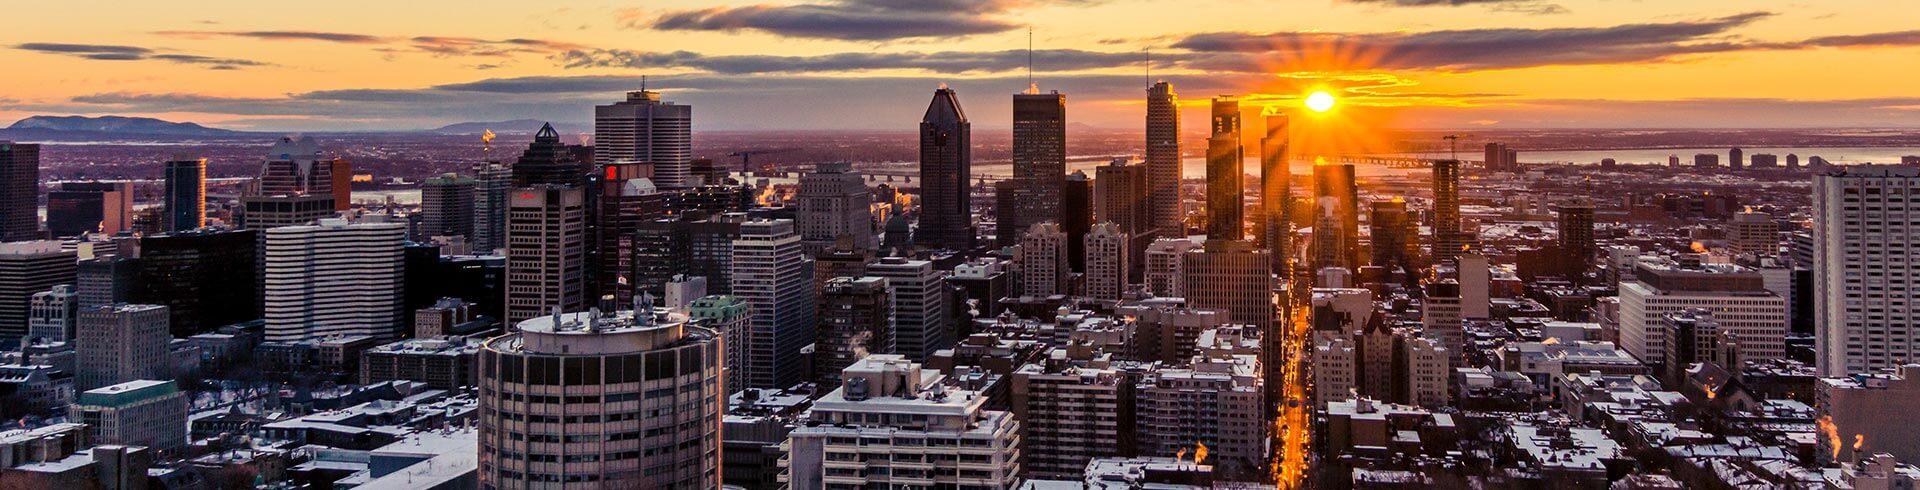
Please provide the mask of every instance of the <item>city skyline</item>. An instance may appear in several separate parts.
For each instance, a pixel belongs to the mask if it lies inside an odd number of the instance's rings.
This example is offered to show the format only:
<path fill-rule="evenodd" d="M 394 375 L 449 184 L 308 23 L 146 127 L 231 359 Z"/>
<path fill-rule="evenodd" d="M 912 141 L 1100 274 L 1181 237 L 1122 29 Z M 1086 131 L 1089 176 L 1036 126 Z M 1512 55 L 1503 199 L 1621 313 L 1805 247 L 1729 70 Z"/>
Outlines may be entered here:
<path fill-rule="evenodd" d="M 1383 126 L 1416 128 L 1920 126 L 1920 102 L 1901 81 L 1920 71 L 1920 34 L 1886 12 L 1904 8 L 1894 0 L 1799 8 L 1788 2 L 1667 2 L 1621 10 L 1599 0 L 1510 0 L 1459 2 L 1332 0 L 1245 5 L 1126 2 L 972 0 L 906 5 L 870 0 L 813 0 L 772 4 L 677 0 L 636 7 L 512 2 L 422 3 L 370 18 L 352 6 L 308 5 L 297 23 L 240 4 L 189 9 L 153 4 L 101 10 L 58 4 L 18 5 L 13 15 L 38 19 L 0 36 L 0 62 L 35 67 L 0 83 L 0 121 L 40 114 L 138 115 L 252 130 L 421 129 L 457 122 L 533 118 L 586 123 L 608 94 L 647 86 L 704 110 L 696 130 L 883 129 L 913 117 L 907 103 L 942 82 L 967 95 L 982 129 L 1009 127 L 1006 95 L 1026 88 L 1026 28 L 1034 35 L 1033 69 L 1040 84 L 1070 94 L 1076 125 L 1131 128 L 1148 82 L 1166 78 L 1186 91 L 1185 118 L 1197 120 L 1207 96 L 1239 93 L 1252 111 L 1271 103 L 1289 104 L 1315 86 L 1333 90 L 1349 108 L 1367 108 Z M 1825 66 L 1872 67 L 1858 76 L 1832 77 Z M 1172 7 L 1208 15 L 1164 15 Z M 796 97 L 821 103 L 782 107 Z"/>

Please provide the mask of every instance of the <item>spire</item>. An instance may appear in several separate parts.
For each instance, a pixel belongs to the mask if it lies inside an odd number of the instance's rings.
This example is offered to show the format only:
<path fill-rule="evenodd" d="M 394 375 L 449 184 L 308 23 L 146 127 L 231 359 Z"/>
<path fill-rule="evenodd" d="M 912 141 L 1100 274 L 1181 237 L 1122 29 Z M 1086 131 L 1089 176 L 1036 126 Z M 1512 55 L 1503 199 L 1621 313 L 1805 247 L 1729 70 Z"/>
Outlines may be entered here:
<path fill-rule="evenodd" d="M 958 101 L 954 90 L 947 88 L 944 85 L 936 91 L 928 109 L 923 117 L 923 123 L 965 123 L 967 119 Z"/>
<path fill-rule="evenodd" d="M 557 132 L 550 123 L 544 123 L 542 128 L 535 134 L 535 142 L 558 142 L 559 136 Z"/>

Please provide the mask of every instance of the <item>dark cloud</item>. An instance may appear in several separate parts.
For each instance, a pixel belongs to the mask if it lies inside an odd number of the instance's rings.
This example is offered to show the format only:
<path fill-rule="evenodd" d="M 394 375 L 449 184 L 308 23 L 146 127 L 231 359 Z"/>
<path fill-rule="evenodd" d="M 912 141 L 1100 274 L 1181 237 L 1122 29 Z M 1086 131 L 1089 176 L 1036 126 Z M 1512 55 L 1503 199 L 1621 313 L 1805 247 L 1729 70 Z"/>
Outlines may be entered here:
<path fill-rule="evenodd" d="M 155 31 L 156 35 L 193 38 L 222 37 L 234 37 L 264 40 L 289 41 L 314 41 L 359 44 L 374 44 L 390 42 L 388 38 L 363 34 L 313 31 L 286 31 L 271 30 L 267 31 Z"/>
<path fill-rule="evenodd" d="M 244 59 L 211 57 L 207 56 L 176 53 L 161 53 L 149 48 L 120 45 L 99 45 L 56 43 L 25 43 L 14 45 L 15 49 L 70 56 L 93 60 L 118 61 L 130 61 L 151 60 L 193 65 L 204 65 L 217 70 L 232 70 L 244 67 L 271 66 L 267 63 Z"/>
<path fill-rule="evenodd" d="M 1802 41 L 1799 45 L 1811 47 L 1882 47 L 1905 46 L 1920 46 L 1920 30 L 1903 31 L 1856 35 L 1842 35 L 1818 37 Z"/>
<path fill-rule="evenodd" d="M 1569 13 L 1568 9 L 1560 5 L 1539 0 L 1345 0 L 1350 3 L 1383 5 L 1403 7 L 1436 7 L 1487 6 L 1492 10 L 1540 15 Z"/>
<path fill-rule="evenodd" d="M 807 56 L 730 55 L 712 56 L 686 51 L 664 52 L 646 52 L 598 49 L 571 51 L 553 56 L 555 60 L 568 68 L 613 67 L 628 68 L 689 68 L 725 74 L 856 72 L 878 70 L 919 70 L 937 73 L 962 74 L 1008 72 L 1025 69 L 1029 54 L 1026 50 L 874 53 L 870 52 L 854 52 Z M 1104 52 L 1068 49 L 1050 49 L 1031 52 L 1035 69 L 1044 72 L 1075 71 L 1144 65 L 1143 55 L 1137 52 Z M 1175 62 L 1188 56 L 1175 54 L 1156 58 L 1154 63 L 1161 68 L 1176 66 Z"/>
<path fill-rule="evenodd" d="M 526 53 L 549 53 L 587 49 L 584 45 L 565 42 L 539 39 L 517 38 L 495 40 L 465 37 L 437 36 L 417 36 L 408 40 L 414 49 L 440 56 L 471 56 L 502 57 Z"/>
<path fill-rule="evenodd" d="M 1091 1 L 1059 0 L 839 0 L 830 2 L 792 5 L 755 5 L 740 7 L 724 7 L 664 12 L 648 23 L 637 21 L 637 12 L 623 11 L 620 15 L 622 24 L 665 30 L 729 31 L 752 30 L 781 36 L 862 41 L 955 37 L 1008 31 L 1023 25 L 1005 15 L 1013 10 L 1044 4 L 1077 4 Z"/>
<path fill-rule="evenodd" d="M 1712 19 L 1595 27 L 1530 29 L 1508 28 L 1434 31 L 1411 33 L 1221 32 L 1190 35 L 1174 44 L 1178 48 L 1202 52 L 1242 54 L 1242 58 L 1219 57 L 1210 68 L 1285 67 L 1311 69 L 1411 69 L 1456 70 L 1496 69 L 1554 65 L 1624 63 L 1658 61 L 1682 55 L 1755 49 L 1757 45 L 1727 37 L 1736 29 L 1773 15 L 1765 12 L 1753 12 Z M 1361 66 L 1315 66 L 1320 64 Z"/>

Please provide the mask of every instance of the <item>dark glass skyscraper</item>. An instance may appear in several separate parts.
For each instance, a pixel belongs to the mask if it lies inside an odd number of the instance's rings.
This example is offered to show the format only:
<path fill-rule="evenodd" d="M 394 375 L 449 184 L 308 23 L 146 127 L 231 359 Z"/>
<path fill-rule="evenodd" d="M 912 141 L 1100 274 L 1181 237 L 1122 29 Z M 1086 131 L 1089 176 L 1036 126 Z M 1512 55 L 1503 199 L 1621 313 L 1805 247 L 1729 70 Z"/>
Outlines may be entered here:
<path fill-rule="evenodd" d="M 1013 116 L 1012 145 L 1013 175 L 1016 185 L 1013 197 L 1017 221 L 1013 229 L 1024 230 L 1036 223 L 1061 220 L 1061 189 L 1065 175 L 1065 96 L 1057 92 L 1040 93 L 1037 88 L 1030 88 L 1027 92 L 1013 95 Z"/>
<path fill-rule="evenodd" d="M 525 187 L 543 184 L 580 185 L 585 183 L 590 162 L 577 159 L 571 149 L 560 141 L 559 133 L 548 123 L 537 132 L 532 142 L 512 167 L 514 187 Z"/>
<path fill-rule="evenodd" d="M 1244 191 L 1243 150 L 1240 143 L 1241 118 L 1237 101 L 1223 96 L 1213 100 L 1211 115 L 1211 131 L 1206 166 L 1206 200 L 1208 220 L 1207 233 L 1208 240 L 1239 240 L 1244 237 L 1243 226 L 1244 214 L 1242 196 Z"/>
<path fill-rule="evenodd" d="M 1182 220 L 1180 190 L 1182 177 L 1180 139 L 1180 122 L 1177 105 L 1177 95 L 1168 82 L 1160 81 L 1148 89 L 1146 124 L 1145 163 L 1150 181 L 1150 205 L 1151 219 L 1148 228 L 1156 228 L 1164 237 L 1185 236 Z"/>
<path fill-rule="evenodd" d="M 34 240 L 40 238 L 38 218 L 38 185 L 39 145 L 0 141 L 0 242 Z"/>
<path fill-rule="evenodd" d="M 1093 181 L 1083 172 L 1076 172 L 1064 180 L 1061 195 L 1062 205 L 1058 205 L 1062 230 L 1068 234 L 1070 267 L 1076 272 L 1085 272 L 1085 260 L 1084 239 L 1092 224 L 1092 207 Z"/>
<path fill-rule="evenodd" d="M 259 232 L 255 230 L 221 231 L 208 230 L 145 236 L 140 239 L 140 264 L 132 296 L 135 303 L 168 306 L 171 330 L 174 337 L 187 337 L 219 327 L 261 318 L 261 306 L 259 302 L 256 258 Z"/>
<path fill-rule="evenodd" d="M 1462 253 L 1461 249 L 1466 242 L 1461 233 L 1462 222 L 1459 207 L 1459 160 L 1440 160 L 1433 163 L 1432 183 L 1434 196 L 1432 233 L 1433 237 L 1432 258 L 1435 263 L 1448 262 Z"/>
<path fill-rule="evenodd" d="M 1315 165 L 1313 172 L 1315 188 L 1316 206 L 1325 198 L 1334 198 L 1333 209 L 1334 217 L 1339 226 L 1337 232 L 1341 249 L 1336 251 L 1341 263 L 1351 265 L 1363 263 L 1357 255 L 1358 233 L 1358 206 L 1357 187 L 1355 181 L 1355 167 L 1350 164 Z M 1313 231 L 1317 234 L 1324 231 L 1317 225 Z"/>
<path fill-rule="evenodd" d="M 47 229 L 53 237 L 69 237 L 96 232 L 112 234 L 129 228 L 132 215 L 132 184 L 127 182 L 67 182 L 48 192 L 47 217 Z"/>
<path fill-rule="evenodd" d="M 936 91 L 920 125 L 920 173 L 922 200 L 919 227 L 914 236 L 916 243 L 925 247 L 964 250 L 971 249 L 974 241 L 974 229 L 972 224 L 969 186 L 971 181 L 970 125 L 952 89 L 942 87 Z"/>
<path fill-rule="evenodd" d="M 1260 238 L 1262 245 L 1271 250 L 1274 263 L 1274 271 L 1285 277 L 1285 271 L 1291 259 L 1291 182 L 1289 148 L 1289 118 L 1283 114 L 1266 114 L 1264 118 L 1265 134 L 1261 141 L 1262 208 L 1263 234 Z"/>
<path fill-rule="evenodd" d="M 162 198 L 165 211 L 165 222 L 163 228 L 168 231 L 185 231 L 201 228 L 205 222 L 205 199 L 206 159 L 176 158 L 166 162 L 164 172 L 165 190 Z"/>

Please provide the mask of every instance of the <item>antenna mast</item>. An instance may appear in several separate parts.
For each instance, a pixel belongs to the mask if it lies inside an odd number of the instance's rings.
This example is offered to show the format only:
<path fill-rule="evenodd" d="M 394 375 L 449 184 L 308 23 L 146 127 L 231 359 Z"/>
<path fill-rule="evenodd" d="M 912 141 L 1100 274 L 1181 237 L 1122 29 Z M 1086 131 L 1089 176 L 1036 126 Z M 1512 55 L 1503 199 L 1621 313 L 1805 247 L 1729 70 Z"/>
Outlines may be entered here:
<path fill-rule="evenodd" d="M 1029 25 L 1028 39 L 1029 43 L 1027 57 L 1027 73 L 1029 80 L 1030 86 L 1035 86 L 1033 75 L 1033 28 Z"/>

